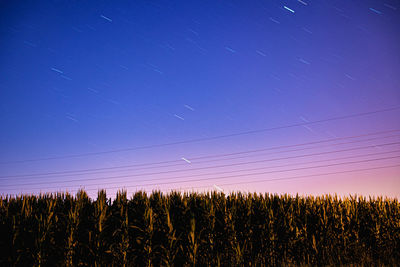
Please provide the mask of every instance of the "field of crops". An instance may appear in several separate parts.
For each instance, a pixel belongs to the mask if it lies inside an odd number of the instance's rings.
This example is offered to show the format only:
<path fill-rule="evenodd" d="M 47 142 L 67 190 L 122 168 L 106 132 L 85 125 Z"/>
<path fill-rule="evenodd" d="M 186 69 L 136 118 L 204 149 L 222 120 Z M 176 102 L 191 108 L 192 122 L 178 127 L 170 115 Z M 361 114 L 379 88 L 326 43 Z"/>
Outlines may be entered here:
<path fill-rule="evenodd" d="M 271 195 L 239 194 L 227 195 L 214 193 L 210 194 L 184 194 L 174 193 L 166 195 L 157 192 L 150 195 L 140 192 L 128 199 L 125 193 L 119 193 L 113 202 L 107 198 L 104 191 L 100 191 L 96 200 L 89 199 L 86 193 L 82 191 L 75 196 L 65 195 L 24 196 L 16 198 L 4 197 L 0 199 L 0 266 L 196 266 L 245 266 L 323 264 L 393 264 L 400 262 L 400 205 L 398 199 L 380 199 L 321 197 L 298 197 Z"/>

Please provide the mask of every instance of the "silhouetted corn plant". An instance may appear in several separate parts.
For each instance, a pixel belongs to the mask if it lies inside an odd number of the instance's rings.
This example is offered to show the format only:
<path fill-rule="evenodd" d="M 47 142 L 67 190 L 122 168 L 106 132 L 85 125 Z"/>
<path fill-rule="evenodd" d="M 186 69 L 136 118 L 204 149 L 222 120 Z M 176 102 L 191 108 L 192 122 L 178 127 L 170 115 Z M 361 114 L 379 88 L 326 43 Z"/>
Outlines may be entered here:
<path fill-rule="evenodd" d="M 201 194 L 182 194 L 174 192 L 166 196 L 157 191 L 148 196 L 145 192 L 136 192 L 129 201 L 125 192 L 119 192 L 114 200 L 107 199 L 105 191 L 100 191 L 95 201 L 91 200 L 83 190 L 74 197 L 68 194 L 30 196 L 0 197 L 0 266 L 230 266 L 331 265 L 394 265 L 400 262 L 400 205 L 398 199 L 368 198 L 355 196 L 341 199 L 336 196 L 310 197 L 247 194 L 231 194 L 227 196 L 221 193 Z"/>
<path fill-rule="evenodd" d="M 162 261 L 163 265 L 168 266 L 166 267 L 174 266 L 175 259 L 179 249 L 178 244 L 178 238 L 176 235 L 176 231 L 174 228 L 170 218 L 170 212 L 166 202 L 165 204 L 164 202 L 164 206 L 166 217 L 166 222 L 168 229 L 166 233 L 167 239 L 166 245 L 162 244 L 161 243 L 162 255 Z"/>
<path fill-rule="evenodd" d="M 128 207 L 128 203 L 126 191 L 118 192 L 115 200 L 113 204 L 114 210 L 113 216 L 115 221 L 113 235 L 112 233 L 114 243 L 112 243 L 111 248 L 114 258 L 114 264 L 117 266 L 127 266 L 128 262 L 129 242 L 129 228 Z"/>
<path fill-rule="evenodd" d="M 51 196 L 44 195 L 46 196 L 40 196 L 38 202 L 39 205 L 42 204 L 40 211 L 35 213 L 35 220 L 37 223 L 37 228 L 35 232 L 36 235 L 35 240 L 36 253 L 35 260 L 35 266 L 43 266 L 46 262 L 50 252 L 52 252 L 55 245 L 53 227 L 57 222 L 58 218 L 55 212 L 56 199 Z"/>
<path fill-rule="evenodd" d="M 94 224 L 95 222 L 93 241 L 93 246 L 92 252 L 95 258 L 94 262 L 94 266 L 102 266 L 106 262 L 110 262 L 105 258 L 108 258 L 107 255 L 111 254 L 110 248 L 108 246 L 107 233 L 108 228 L 107 226 L 110 215 L 109 207 L 110 205 L 108 202 L 105 191 L 102 190 L 98 192 L 97 200 L 94 203 Z"/>
<path fill-rule="evenodd" d="M 77 230 L 79 222 L 79 218 L 81 209 L 81 206 L 77 205 L 77 201 L 76 201 L 68 194 L 65 201 L 69 208 L 67 211 L 68 212 L 67 219 L 66 239 L 65 250 L 65 262 L 66 266 L 74 266 L 75 251 L 78 243 L 76 235 L 77 235 Z"/>

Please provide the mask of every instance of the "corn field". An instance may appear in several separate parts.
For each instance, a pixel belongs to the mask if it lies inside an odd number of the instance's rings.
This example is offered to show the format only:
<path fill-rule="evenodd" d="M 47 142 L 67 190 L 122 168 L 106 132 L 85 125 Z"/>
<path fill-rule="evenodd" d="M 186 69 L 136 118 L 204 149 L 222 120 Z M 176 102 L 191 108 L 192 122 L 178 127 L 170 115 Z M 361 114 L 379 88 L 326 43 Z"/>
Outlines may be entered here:
<path fill-rule="evenodd" d="M 196 193 L 171 193 L 167 195 L 155 191 L 150 196 L 143 192 L 137 192 L 128 200 L 126 192 L 120 192 L 113 201 L 106 197 L 106 191 L 99 191 L 97 200 L 91 200 L 83 190 L 74 196 L 67 194 L 9 197 L 0 197 L 0 266 L 230 266 L 321 265 L 359 264 L 364 265 L 394 265 L 400 262 L 400 205 L 397 199 L 353 197 L 343 199 L 335 196 L 309 197 L 250 194 L 236 194 L 226 195 L 219 193 L 200 194 Z"/>

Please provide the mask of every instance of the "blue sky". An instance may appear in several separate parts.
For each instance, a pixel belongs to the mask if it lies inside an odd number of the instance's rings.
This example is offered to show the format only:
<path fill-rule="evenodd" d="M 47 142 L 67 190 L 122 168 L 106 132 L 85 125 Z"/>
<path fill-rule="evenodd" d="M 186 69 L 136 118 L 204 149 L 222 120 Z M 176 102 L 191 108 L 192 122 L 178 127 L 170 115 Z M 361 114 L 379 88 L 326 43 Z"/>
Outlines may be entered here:
<path fill-rule="evenodd" d="M 361 118 L 300 128 L 202 143 L 95 156 L 17 163 L 12 162 L 141 146 L 214 136 L 297 123 L 398 106 L 400 101 L 399 1 L 113 1 L 2 1 L 0 5 L 1 14 L 0 71 L 0 120 L 2 127 L 0 134 L 2 184 L 14 189 L 4 189 L 2 193 L 39 192 L 29 188 L 11 185 L 32 181 L 22 177 L 18 182 L 6 177 L 12 175 L 91 168 L 178 159 L 309 141 L 395 129 L 399 128 L 399 110 Z M 392 187 L 399 184 L 399 167 L 384 173 L 363 173 L 371 181 L 360 193 L 399 195 Z M 338 192 L 353 193 L 356 187 L 344 182 L 336 188 L 331 186 L 341 179 L 348 181 L 347 177 L 329 178 L 327 184 L 307 192 L 308 186 L 274 184 L 276 192 L 333 193 Z M 246 186 L 230 186 L 230 190 L 270 190 L 270 185 Z M 132 179 L 115 182 L 123 187 L 136 181 Z M 389 178 L 385 184 L 373 178 L 382 175 Z M 62 178 L 57 179 L 60 190 L 67 187 Z M 48 181 L 39 175 L 34 181 Z M 75 187 L 94 183 L 79 183 Z M 246 179 L 235 178 L 236 183 Z M 400 163 L 397 158 L 390 162 Z"/>

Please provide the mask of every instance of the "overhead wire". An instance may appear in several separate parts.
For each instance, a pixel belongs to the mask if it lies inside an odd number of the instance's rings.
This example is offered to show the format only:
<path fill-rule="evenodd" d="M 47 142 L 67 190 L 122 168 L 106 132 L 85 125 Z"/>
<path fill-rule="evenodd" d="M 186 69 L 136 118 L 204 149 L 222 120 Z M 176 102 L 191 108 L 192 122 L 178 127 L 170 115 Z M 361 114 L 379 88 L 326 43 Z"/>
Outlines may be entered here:
<path fill-rule="evenodd" d="M 280 178 L 264 179 L 252 181 L 241 182 L 218 184 L 220 187 L 236 185 L 248 184 L 259 183 L 269 182 L 276 181 L 283 181 L 288 180 L 303 179 L 307 178 L 324 176 L 340 174 L 356 172 L 382 169 L 400 167 L 400 164 L 396 164 L 392 165 L 380 166 L 378 167 L 364 168 L 352 170 L 339 171 L 335 172 L 325 173 L 313 174 L 297 176 L 286 177 Z M 169 189 L 170 190 L 176 190 L 202 188 L 212 187 L 212 185 L 209 185 L 205 186 L 198 186 L 181 188 L 177 188 Z"/>
<path fill-rule="evenodd" d="M 182 144 L 194 143 L 215 140 L 244 135 L 252 134 L 296 127 L 316 124 L 326 122 L 341 120 L 371 115 L 386 112 L 392 111 L 400 109 L 400 106 L 396 106 L 394 107 L 388 108 L 365 112 L 351 114 L 342 116 L 338 116 L 329 118 L 293 124 L 279 126 L 255 130 L 246 131 L 235 133 L 201 138 L 165 143 L 134 147 L 102 151 L 74 154 L 59 156 L 36 158 L 21 160 L 12 161 L 0 162 L 0 164 L 13 164 L 31 162 L 54 160 L 71 158 L 75 158 L 107 154 L 115 153 L 132 151 L 145 149 L 149 149 L 161 147 L 172 146 Z"/>
<path fill-rule="evenodd" d="M 144 180 L 134 181 L 137 183 L 144 182 L 161 180 L 163 181 L 168 180 L 172 180 L 185 178 L 186 180 L 188 177 L 197 177 L 213 175 L 218 175 L 232 173 L 236 173 L 248 171 L 252 171 L 269 169 L 287 167 L 299 165 L 304 165 L 323 162 L 332 161 L 355 158 L 364 157 L 375 155 L 380 155 L 393 153 L 400 152 L 400 150 L 393 150 L 395 151 L 376 152 L 367 154 L 342 157 L 319 160 L 312 160 L 314 161 L 295 163 L 287 164 L 271 166 L 253 168 L 249 169 L 244 169 L 238 170 L 209 173 L 197 174 L 192 174 L 183 176 L 179 176 L 163 178 L 153 178 Z M 14 186 L 14 187 L 18 186 L 37 185 L 34 183 L 11 185 L 6 185 L 6 187 Z M 114 182 L 103 183 L 100 185 L 115 184 L 115 180 Z M 46 189 L 54 188 L 58 188 L 61 186 L 54 186 L 50 187 L 46 187 Z M 37 188 L 29 188 L 32 189 L 42 189 L 42 186 Z M 88 186 L 92 186 L 94 184 L 88 184 Z M 177 183 L 181 181 L 176 181 Z M 14 188 L 10 190 L 15 190 Z M 56 183 L 58 182 L 53 182 Z"/>
<path fill-rule="evenodd" d="M 87 178 L 77 179 L 73 179 L 58 181 L 50 181 L 30 183 L 31 185 L 42 184 L 61 183 L 86 181 L 97 180 L 95 181 L 104 180 L 122 178 L 129 178 L 133 177 L 153 175 L 174 173 L 181 172 L 193 171 L 210 169 L 228 167 L 244 165 L 249 164 L 259 163 L 263 163 L 273 161 L 293 159 L 304 157 L 316 156 L 330 154 L 334 153 L 345 152 L 363 149 L 374 148 L 377 146 L 388 146 L 393 145 L 400 144 L 400 142 L 393 142 L 391 143 L 377 144 L 359 147 L 350 148 L 330 151 L 307 154 L 304 154 L 286 157 L 264 159 L 260 160 L 243 162 L 220 165 L 209 166 L 193 168 L 185 169 L 172 170 L 157 172 L 153 172 L 134 174 L 113 176 L 103 177 Z"/>
<path fill-rule="evenodd" d="M 174 164 L 139 168 L 129 168 L 133 166 L 139 166 L 135 164 L 101 168 L 97 168 L 78 170 L 52 172 L 48 172 L 28 174 L 12 175 L 0 176 L 0 180 L 7 179 L 35 177 L 42 178 L 46 176 L 59 177 L 64 177 L 88 175 L 118 172 L 127 171 L 134 171 L 150 169 L 166 168 L 187 165 L 187 162 L 183 163 L 182 160 L 176 160 L 172 161 L 168 161 L 153 163 L 148 163 L 148 165 L 165 163 L 166 162 L 179 162 L 178 164 Z M 400 130 L 391 130 L 389 131 L 377 132 L 373 133 L 353 136 L 322 140 L 318 141 L 302 143 L 297 144 L 272 147 L 242 151 L 230 153 L 209 155 L 210 156 L 188 157 L 192 164 L 199 164 L 211 162 L 229 160 L 242 158 L 250 156 L 245 156 L 230 158 L 223 158 L 228 156 L 248 154 L 293 147 L 296 147 L 324 143 L 336 141 L 376 135 L 383 133 L 399 132 Z M 317 148 L 334 146 L 358 143 L 389 138 L 400 136 L 396 134 L 382 137 L 378 137 L 339 143 L 330 144 L 323 146 L 318 146 Z M 314 149 L 317 147 L 306 147 L 304 148 L 271 152 L 270 154 L 274 153 L 276 154 Z M 222 156 L 222 159 L 213 160 L 209 158 L 217 158 Z M 204 161 L 195 161 L 199 159 L 209 159 Z M 268 155 L 266 154 L 258 154 L 252 156 Z"/>
<path fill-rule="evenodd" d="M 295 169 L 291 169 L 290 171 L 294 170 L 298 170 L 323 167 L 334 166 L 344 164 L 351 164 L 356 163 L 369 162 L 373 160 L 377 160 L 388 159 L 399 158 L 400 156 L 393 156 L 395 157 L 380 158 L 374 159 L 370 159 L 358 161 L 339 163 L 324 165 L 311 167 L 307 167 Z M 180 177 L 170 177 L 166 178 L 150 179 L 139 181 L 135 181 L 135 183 L 142 182 L 152 181 L 157 180 L 170 180 L 174 179 L 187 178 L 189 176 L 182 176 Z M 312 163 L 328 161 L 344 159 L 359 157 L 360 156 L 350 156 L 342 158 L 329 159 L 317 161 L 313 161 L 304 163 L 297 164 L 298 165 L 305 164 L 312 164 Z M 292 166 L 296 164 L 289 164 L 287 165 L 273 166 L 257 168 L 255 170 L 259 169 L 277 168 L 287 166 Z M 371 153 L 365 156 L 385 154 L 391 153 L 400 152 L 400 150 L 395 150 L 397 151 L 381 152 L 376 153 Z M 214 173 L 208 173 L 206 174 L 188 175 L 192 177 L 211 175 L 218 175 Z M 200 180 L 189 180 L 183 181 L 175 181 L 171 183 L 186 182 L 198 181 Z M 258 173 L 256 174 L 265 174 L 279 172 L 283 172 L 282 171 L 277 171 Z M 165 182 L 161 182 L 153 184 L 147 184 L 144 186 L 165 184 Z M 238 171 L 224 172 L 222 173 L 226 173 L 247 171 L 249 170 L 236 170 Z M 60 183 L 55 181 L 51 181 L 45 184 L 54 183 Z M 253 174 L 239 174 L 245 176 L 251 175 Z M 237 177 L 237 175 L 233 176 L 226 176 L 229 177 Z M 209 177 L 204 179 L 206 180 L 210 179 Z M 18 185 L 13 186 L 22 186 L 22 184 Z M 56 186 L 52 188 L 60 188 Z M 23 184 L 26 185 L 33 185 L 31 184 Z M 63 186 L 66 187 L 68 186 Z M 51 187 L 46 187 L 49 188 Z"/>
<path fill-rule="evenodd" d="M 329 164 L 317 166 L 298 168 L 286 170 L 265 172 L 254 173 L 246 174 L 234 175 L 219 177 L 215 177 L 198 179 L 194 179 L 183 181 L 178 181 L 181 183 L 197 182 L 213 180 L 217 180 L 247 176 L 261 175 L 265 174 L 280 173 L 285 172 L 302 170 L 309 169 L 313 169 L 325 167 L 330 167 L 342 165 L 355 164 L 369 162 L 373 162 L 379 160 L 385 160 L 389 159 L 400 158 L 400 156 L 392 156 L 394 157 L 376 158 L 372 159 L 349 162 L 343 163 Z M 179 183 L 177 182 L 164 182 L 162 183 L 157 183 L 141 185 L 118 186 L 110 187 L 99 187 L 91 189 L 87 189 L 84 187 L 74 190 L 66 190 L 69 192 L 77 191 L 81 189 L 88 191 L 94 191 L 102 189 L 108 190 L 115 189 L 138 188 L 142 188 L 148 186 L 155 186 L 173 184 Z M 357 171 L 372 170 L 386 168 L 399 167 L 400 164 L 395 164 L 391 165 L 383 166 L 369 168 L 365 168 L 354 170 L 318 174 L 314 174 L 299 176 L 295 176 L 291 178 L 298 177 L 311 177 L 327 175 L 344 173 Z M 281 180 L 279 177 L 273 180 Z M 224 184 L 219 184 L 220 186 L 224 186 Z M 261 181 L 268 181 L 268 179 L 264 179 L 266 180 Z M 248 181 L 243 183 L 249 183 Z M 193 186 L 189 188 L 194 188 Z"/>

